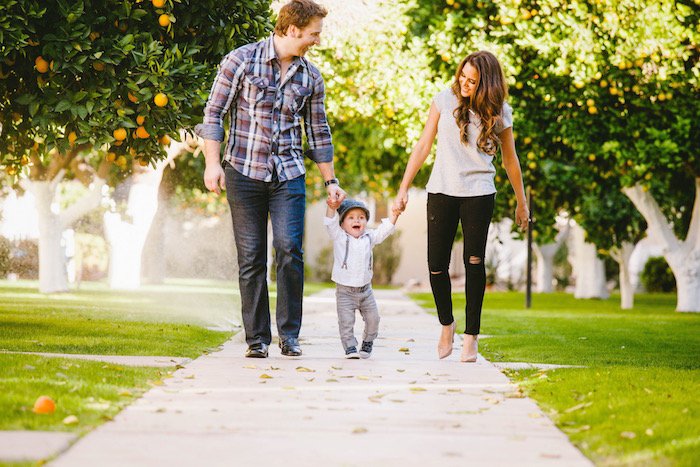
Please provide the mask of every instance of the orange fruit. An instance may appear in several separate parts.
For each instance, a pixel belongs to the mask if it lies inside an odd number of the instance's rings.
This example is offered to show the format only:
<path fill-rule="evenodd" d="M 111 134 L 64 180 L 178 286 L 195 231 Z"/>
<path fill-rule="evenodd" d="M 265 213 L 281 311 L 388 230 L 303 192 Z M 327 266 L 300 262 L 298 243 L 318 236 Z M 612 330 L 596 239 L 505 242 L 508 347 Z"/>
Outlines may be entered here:
<path fill-rule="evenodd" d="M 46 61 L 43 57 L 39 56 L 35 59 L 35 67 L 39 73 L 46 73 L 49 69 L 49 62 Z"/>
<path fill-rule="evenodd" d="M 168 102 L 168 98 L 166 94 L 162 93 L 158 93 L 154 98 L 154 103 L 159 107 L 164 107 Z"/>
<path fill-rule="evenodd" d="M 163 8 L 165 4 L 165 0 L 152 0 L 152 3 L 155 8 Z"/>
<path fill-rule="evenodd" d="M 133 103 L 138 103 L 138 98 L 135 96 L 130 92 L 128 92 L 128 99 Z"/>
<path fill-rule="evenodd" d="M 72 147 L 77 139 L 77 134 L 73 131 L 71 131 L 68 136 L 69 143 Z"/>
<path fill-rule="evenodd" d="M 97 61 L 98 62 L 93 62 L 92 66 L 95 70 L 100 72 L 103 71 L 104 71 L 105 67 L 104 63 Z"/>
<path fill-rule="evenodd" d="M 50 397 L 46 396 L 40 396 L 34 404 L 32 411 L 38 414 L 50 414 L 54 412 L 56 407 L 55 408 L 55 403 Z"/>
<path fill-rule="evenodd" d="M 167 135 L 163 135 L 160 139 L 160 143 L 165 146 L 169 145 L 171 141 L 170 137 Z"/>
<path fill-rule="evenodd" d="M 136 131 L 136 136 L 139 138 L 145 139 L 149 137 L 150 135 L 147 131 L 143 126 L 139 126 Z"/>
<path fill-rule="evenodd" d="M 113 134 L 114 138 L 118 141 L 122 141 L 126 139 L 127 135 L 127 130 L 123 128 L 119 128 L 115 130 L 114 129 Z"/>
<path fill-rule="evenodd" d="M 116 154 L 113 152 L 108 152 L 106 155 L 105 159 L 109 162 L 114 162 L 116 159 Z"/>
<path fill-rule="evenodd" d="M 16 167 L 12 166 L 7 166 L 6 165 L 5 170 L 8 175 L 14 175 L 18 172 L 17 171 Z"/>
<path fill-rule="evenodd" d="M 137 115 L 136 121 L 138 125 L 143 125 L 143 124 L 145 121 L 145 117 L 141 115 L 139 115 L 138 117 Z"/>
<path fill-rule="evenodd" d="M 148 165 L 148 161 L 142 158 L 138 161 L 142 167 L 146 167 Z"/>
<path fill-rule="evenodd" d="M 158 21 L 159 25 L 163 27 L 166 27 L 170 25 L 171 23 L 171 21 L 169 15 L 165 14 L 163 14 L 159 16 Z"/>
<path fill-rule="evenodd" d="M 122 168 L 126 166 L 127 159 L 126 158 L 124 155 L 120 155 L 116 160 L 115 163 Z"/>
<path fill-rule="evenodd" d="M 29 158 L 25 155 L 22 155 L 21 158 L 20 163 L 22 166 L 26 166 L 29 162 Z M 37 144 L 36 142 L 35 144 Z"/>

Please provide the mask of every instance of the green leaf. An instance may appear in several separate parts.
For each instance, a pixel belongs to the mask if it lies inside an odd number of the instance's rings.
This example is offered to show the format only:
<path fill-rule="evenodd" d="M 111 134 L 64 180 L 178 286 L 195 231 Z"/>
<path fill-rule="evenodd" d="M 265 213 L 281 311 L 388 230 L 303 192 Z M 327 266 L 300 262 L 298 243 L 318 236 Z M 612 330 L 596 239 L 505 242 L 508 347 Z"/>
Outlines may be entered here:
<path fill-rule="evenodd" d="M 62 112 L 70 108 L 71 108 L 72 104 L 71 102 L 65 99 L 62 99 L 56 106 L 54 110 L 57 112 Z"/>
<path fill-rule="evenodd" d="M 30 116 L 34 117 L 38 111 L 39 107 L 39 103 L 37 102 L 33 102 L 29 104 L 28 108 Z"/>

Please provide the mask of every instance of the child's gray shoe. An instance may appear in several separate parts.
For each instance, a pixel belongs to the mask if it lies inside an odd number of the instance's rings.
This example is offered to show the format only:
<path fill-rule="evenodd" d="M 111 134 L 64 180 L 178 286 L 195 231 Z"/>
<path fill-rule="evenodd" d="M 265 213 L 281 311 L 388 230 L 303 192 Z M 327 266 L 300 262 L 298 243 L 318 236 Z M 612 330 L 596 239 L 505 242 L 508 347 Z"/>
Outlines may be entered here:
<path fill-rule="evenodd" d="M 373 342 L 362 341 L 361 349 L 359 353 L 359 356 L 364 359 L 369 358 L 371 354 L 373 346 Z"/>
<path fill-rule="evenodd" d="M 352 346 L 345 349 L 345 358 L 348 359 L 358 359 L 360 358 L 360 354 L 358 352 L 356 346 Z"/>

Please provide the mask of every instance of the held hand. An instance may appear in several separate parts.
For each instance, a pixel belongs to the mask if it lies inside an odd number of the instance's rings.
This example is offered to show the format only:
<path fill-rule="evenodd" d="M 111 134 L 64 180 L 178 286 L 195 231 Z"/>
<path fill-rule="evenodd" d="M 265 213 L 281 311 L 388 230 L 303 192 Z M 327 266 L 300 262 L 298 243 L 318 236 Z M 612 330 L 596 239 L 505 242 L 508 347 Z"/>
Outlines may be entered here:
<path fill-rule="evenodd" d="M 530 215 L 528 207 L 524 204 L 518 204 L 516 209 L 515 216 L 515 221 L 518 226 L 521 230 L 526 230 L 528 226 L 529 220 Z"/>
<path fill-rule="evenodd" d="M 223 169 L 220 164 L 208 164 L 205 169 L 204 174 L 204 183 L 207 189 L 216 193 L 220 195 L 221 190 L 225 190 L 225 174 Z"/>
<path fill-rule="evenodd" d="M 337 209 L 340 205 L 342 201 L 347 197 L 346 193 L 338 184 L 332 184 L 327 187 L 328 198 L 327 199 L 327 205 L 332 209 Z"/>
<path fill-rule="evenodd" d="M 401 214 L 405 210 L 408 203 L 408 194 L 407 190 L 399 190 L 395 199 L 392 206 L 392 213 L 397 216 Z"/>

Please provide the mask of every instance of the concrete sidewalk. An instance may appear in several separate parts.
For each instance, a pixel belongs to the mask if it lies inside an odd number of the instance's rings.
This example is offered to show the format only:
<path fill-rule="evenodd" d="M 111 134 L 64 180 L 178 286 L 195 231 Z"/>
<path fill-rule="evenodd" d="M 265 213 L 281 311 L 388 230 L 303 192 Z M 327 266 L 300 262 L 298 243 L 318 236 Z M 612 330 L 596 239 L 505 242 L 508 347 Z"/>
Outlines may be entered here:
<path fill-rule="evenodd" d="M 86 436 L 51 464 L 55 466 L 214 466 L 283 464 L 287 466 L 388 465 L 592 465 L 533 403 L 522 396 L 497 368 L 481 358 L 474 364 L 459 363 L 458 338 L 453 355 L 440 362 L 435 355 L 439 324 L 399 291 L 376 291 L 382 321 L 372 357 L 367 360 L 345 360 L 337 333 L 334 292 L 330 290 L 306 299 L 302 341 L 304 355 L 299 358 L 281 357 L 278 347 L 272 347 L 269 359 L 244 359 L 245 344 L 240 338 L 227 342 L 220 351 L 194 360 L 160 387 L 154 388 L 108 423 Z M 362 320 L 358 318 L 355 334 L 361 339 Z"/>

